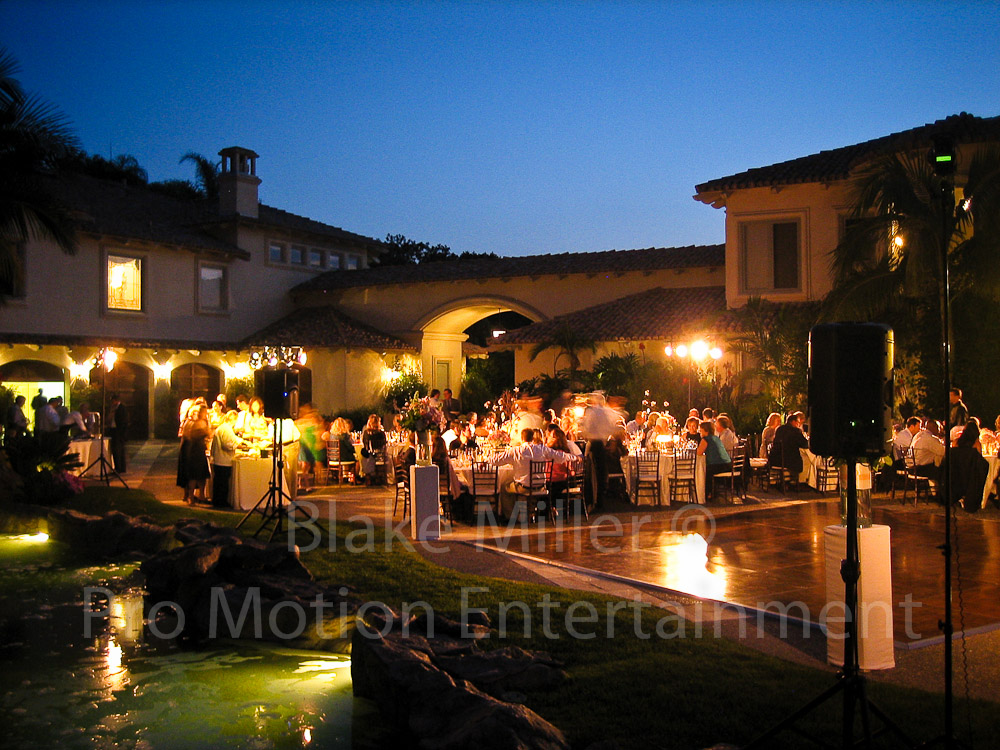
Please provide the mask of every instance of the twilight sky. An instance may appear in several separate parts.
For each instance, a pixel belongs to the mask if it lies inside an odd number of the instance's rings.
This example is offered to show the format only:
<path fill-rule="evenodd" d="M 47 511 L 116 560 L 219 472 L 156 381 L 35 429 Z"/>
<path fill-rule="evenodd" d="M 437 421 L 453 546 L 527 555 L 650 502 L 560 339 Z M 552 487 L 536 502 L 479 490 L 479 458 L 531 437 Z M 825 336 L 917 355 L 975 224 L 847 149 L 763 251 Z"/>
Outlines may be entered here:
<path fill-rule="evenodd" d="M 585 2 L 311 2 L 286 0 L 112 1 L 0 0 L 0 42 L 20 60 L 22 85 L 56 105 L 72 120 L 87 152 L 135 155 L 153 180 L 193 177 L 193 167 L 177 163 L 187 150 L 211 156 L 233 144 L 257 151 L 262 202 L 375 238 L 394 233 L 463 250 L 511 255 L 723 242 L 724 214 L 691 200 L 697 182 L 873 138 L 965 111 L 981 116 L 1000 115 L 1000 4 L 994 1 L 798 2 Z"/>

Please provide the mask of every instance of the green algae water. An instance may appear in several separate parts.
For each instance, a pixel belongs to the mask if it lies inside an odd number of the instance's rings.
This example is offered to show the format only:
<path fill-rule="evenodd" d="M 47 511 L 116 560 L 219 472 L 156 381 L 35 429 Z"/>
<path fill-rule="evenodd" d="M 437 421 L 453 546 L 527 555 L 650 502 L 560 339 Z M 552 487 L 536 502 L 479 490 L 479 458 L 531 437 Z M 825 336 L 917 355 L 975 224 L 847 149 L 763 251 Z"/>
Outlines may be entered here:
<path fill-rule="evenodd" d="M 369 707 L 352 696 L 349 656 L 310 651 L 298 651 L 267 645 L 228 642 L 194 650 L 151 638 L 142 621 L 142 595 L 135 593 L 136 565 L 74 567 L 65 550 L 39 536 L 0 537 L 0 637 L 0 746 L 23 748 L 228 748 L 377 747 L 380 743 L 370 727 L 377 723 Z M 103 586 L 123 594 L 114 598 L 106 624 L 94 621 L 89 638 L 86 633 L 82 594 L 85 586 Z"/>

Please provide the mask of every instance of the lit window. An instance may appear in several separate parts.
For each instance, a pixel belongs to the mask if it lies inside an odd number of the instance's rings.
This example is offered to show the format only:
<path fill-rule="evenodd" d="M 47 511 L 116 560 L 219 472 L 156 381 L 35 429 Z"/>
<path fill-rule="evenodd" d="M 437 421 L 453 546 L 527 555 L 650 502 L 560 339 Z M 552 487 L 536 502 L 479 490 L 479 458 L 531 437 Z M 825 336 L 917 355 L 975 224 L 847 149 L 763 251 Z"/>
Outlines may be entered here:
<path fill-rule="evenodd" d="M 284 246 L 281 244 L 272 242 L 269 246 L 269 261 L 272 263 L 285 263 L 284 250 Z"/>
<path fill-rule="evenodd" d="M 327 268 L 335 270 L 341 268 L 341 259 L 339 255 L 331 252 L 327 257 Z"/>
<path fill-rule="evenodd" d="M 323 256 L 322 251 L 315 249 L 310 249 L 308 253 L 308 266 L 315 268 L 322 268 Z"/>
<path fill-rule="evenodd" d="M 305 261 L 305 249 L 301 246 L 292 245 L 290 248 L 289 257 L 289 263 L 295 265 L 302 265 Z"/>
<path fill-rule="evenodd" d="M 772 221 L 758 221 L 743 223 L 740 228 L 741 254 L 741 291 L 750 293 L 780 290 L 794 290 L 800 288 L 799 224 L 795 221 L 776 222 Z"/>
<path fill-rule="evenodd" d="M 199 267 L 199 308 L 203 311 L 225 311 L 228 307 L 227 272 L 225 267 L 204 264 Z"/>
<path fill-rule="evenodd" d="M 349 270 L 357 270 L 359 267 L 359 256 L 352 254 L 348 254 L 345 257 L 344 269 Z"/>
<path fill-rule="evenodd" d="M 107 275 L 108 283 L 107 308 L 117 310 L 142 311 L 142 260 L 138 258 L 131 258 L 122 256 L 108 255 Z"/>

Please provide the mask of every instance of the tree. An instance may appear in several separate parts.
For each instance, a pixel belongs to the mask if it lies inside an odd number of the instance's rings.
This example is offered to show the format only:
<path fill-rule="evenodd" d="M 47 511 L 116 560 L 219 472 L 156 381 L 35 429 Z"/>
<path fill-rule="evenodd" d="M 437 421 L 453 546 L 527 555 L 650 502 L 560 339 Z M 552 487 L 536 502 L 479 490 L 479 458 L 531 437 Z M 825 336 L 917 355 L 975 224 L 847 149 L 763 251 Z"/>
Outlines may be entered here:
<path fill-rule="evenodd" d="M 969 158 L 966 180 L 959 184 L 957 207 L 942 205 L 939 178 L 922 154 L 893 154 L 880 157 L 861 170 L 852 185 L 849 229 L 831 256 L 836 286 L 825 303 L 824 318 L 831 320 L 880 320 L 894 326 L 897 351 L 909 361 L 909 376 L 919 382 L 940 383 L 942 379 L 939 290 L 942 247 L 946 247 L 952 295 L 952 344 L 955 382 L 978 394 L 981 413 L 993 414 L 1000 406 L 991 378 L 999 365 L 995 347 L 983 344 L 996 333 L 995 316 L 982 314 L 1000 298 L 1000 199 L 1000 147 L 979 147 Z M 921 408 L 921 403 L 913 400 L 907 408 Z"/>
<path fill-rule="evenodd" d="M 578 355 L 584 351 L 596 352 L 596 342 L 590 337 L 581 333 L 570 324 L 564 322 L 551 330 L 547 337 L 534 345 L 530 351 L 529 361 L 534 361 L 542 352 L 552 348 L 559 350 L 553 363 L 554 373 L 558 371 L 556 366 L 560 357 L 565 355 L 569 361 L 569 371 L 572 378 L 580 368 L 581 363 Z"/>
<path fill-rule="evenodd" d="M 0 298 L 14 289 L 19 272 L 21 248 L 31 239 L 50 239 L 64 252 L 72 254 L 77 246 L 73 221 L 66 207 L 60 204 L 46 188 L 44 176 L 52 172 L 60 159 L 77 149 L 78 143 L 65 117 L 53 107 L 35 96 L 26 94 L 14 76 L 19 70 L 15 58 L 0 47 L 0 184 Z"/>
<path fill-rule="evenodd" d="M 179 163 L 190 161 L 196 166 L 196 177 L 195 184 L 197 189 L 203 197 L 216 200 L 219 196 L 219 178 L 221 162 L 213 161 L 202 155 L 194 152 L 188 152 L 180 159 Z"/>
<path fill-rule="evenodd" d="M 464 251 L 458 256 L 448 246 L 441 244 L 431 245 L 425 242 L 419 242 L 408 238 L 401 234 L 387 234 L 383 244 L 386 249 L 373 263 L 373 267 L 425 263 L 452 260 L 465 260 L 479 258 L 498 258 L 494 253 L 483 253 Z"/>

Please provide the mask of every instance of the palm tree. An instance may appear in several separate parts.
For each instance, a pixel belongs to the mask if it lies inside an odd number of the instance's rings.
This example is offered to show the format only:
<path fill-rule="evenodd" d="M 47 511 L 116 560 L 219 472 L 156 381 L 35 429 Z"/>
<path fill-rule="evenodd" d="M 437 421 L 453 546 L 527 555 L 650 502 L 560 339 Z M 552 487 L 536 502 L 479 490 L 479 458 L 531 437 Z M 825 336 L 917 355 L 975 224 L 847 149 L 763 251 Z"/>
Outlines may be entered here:
<path fill-rule="evenodd" d="M 0 175 L 4 175 L 0 183 L 0 290 L 11 290 L 18 273 L 20 248 L 31 239 L 50 239 L 67 254 L 77 250 L 74 225 L 68 211 L 46 190 L 42 177 L 54 170 L 57 161 L 78 148 L 78 143 L 63 114 L 34 95 L 26 94 L 14 76 L 19 70 L 15 59 L 4 48 L 0 48 Z"/>
<path fill-rule="evenodd" d="M 179 164 L 189 161 L 195 164 L 196 172 L 196 187 L 206 198 L 215 199 L 219 197 L 219 175 L 221 163 L 212 161 L 203 155 L 193 152 L 188 152 L 180 159 Z"/>
<path fill-rule="evenodd" d="M 836 287 L 828 300 L 826 318 L 872 318 L 920 299 L 936 299 L 939 285 L 941 248 L 946 244 L 953 291 L 1000 299 L 1000 270 L 995 260 L 1000 246 L 1000 151 L 994 146 L 977 150 L 970 159 L 968 177 L 962 191 L 962 199 L 957 210 L 945 209 L 940 198 L 940 180 L 927 160 L 914 154 L 889 154 L 875 160 L 859 173 L 852 186 L 852 208 L 845 238 L 832 253 L 832 263 Z"/>
<path fill-rule="evenodd" d="M 551 330 L 547 337 L 534 345 L 530 352 L 529 361 L 534 361 L 541 352 L 554 347 L 559 350 L 553 363 L 554 375 L 557 370 L 556 365 L 560 357 L 564 355 L 569 359 L 569 371 L 572 376 L 580 369 L 579 353 L 588 350 L 592 353 L 596 352 L 596 343 L 592 338 L 581 333 L 568 323 L 563 323 Z"/>

